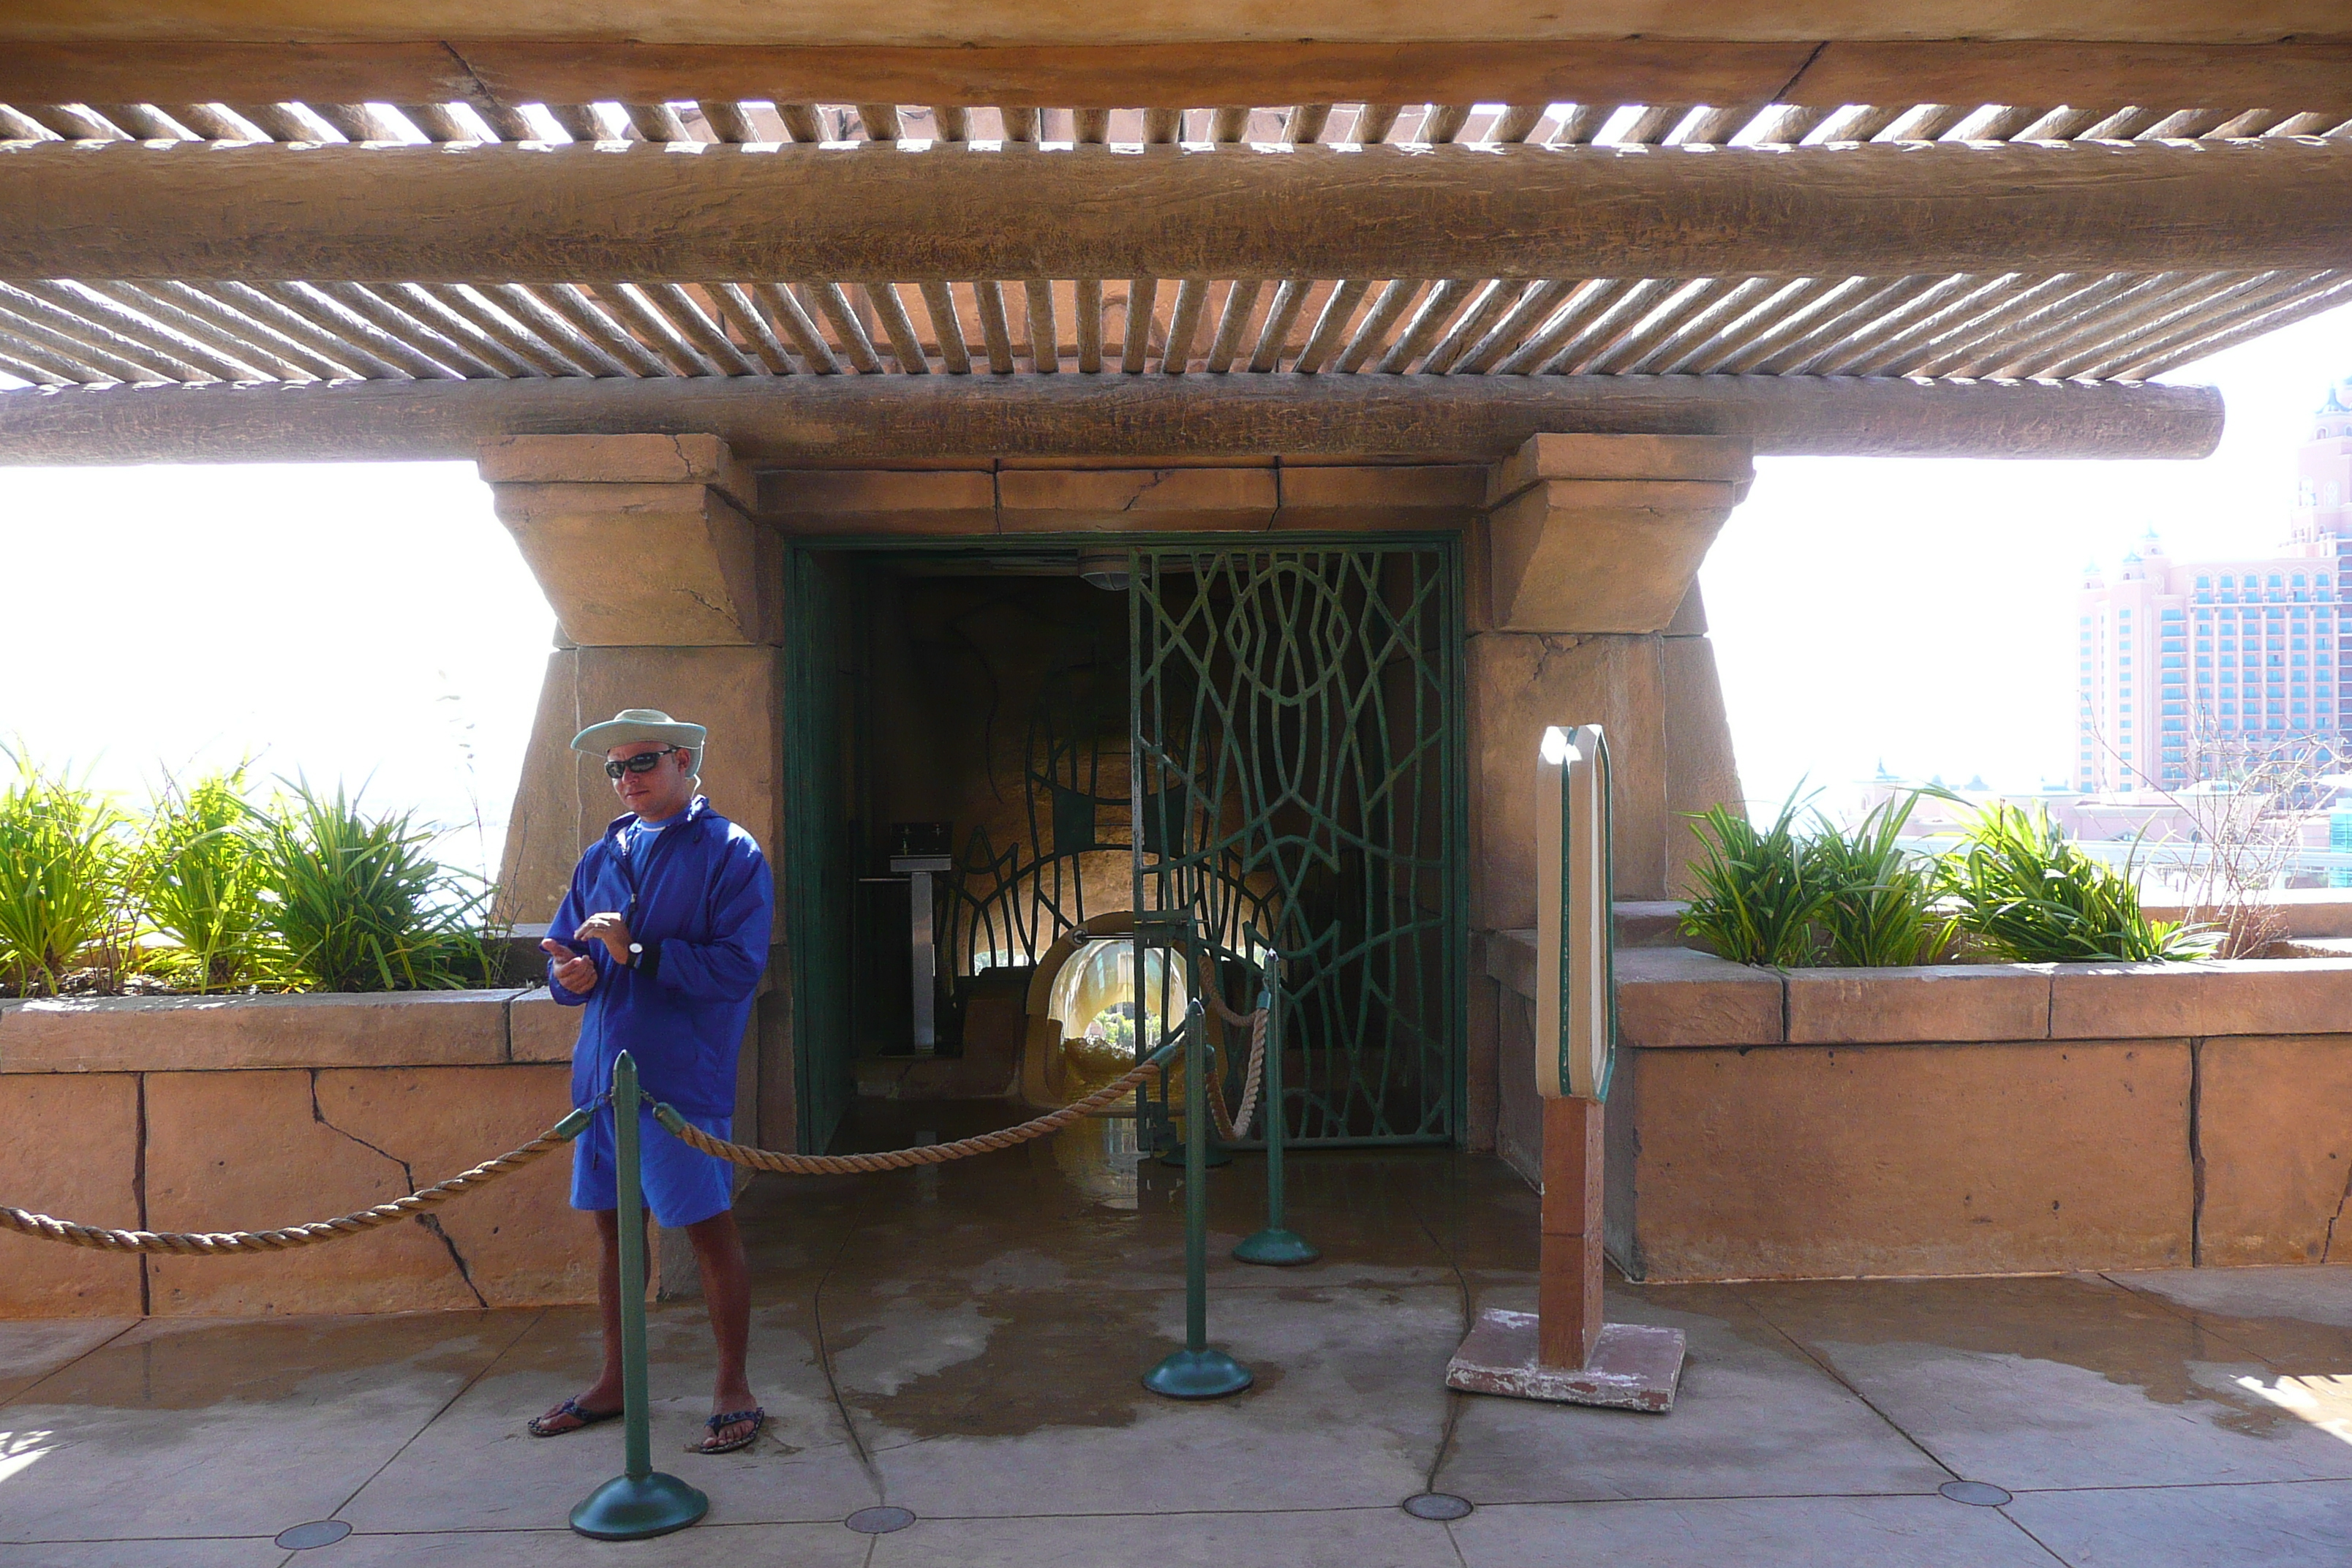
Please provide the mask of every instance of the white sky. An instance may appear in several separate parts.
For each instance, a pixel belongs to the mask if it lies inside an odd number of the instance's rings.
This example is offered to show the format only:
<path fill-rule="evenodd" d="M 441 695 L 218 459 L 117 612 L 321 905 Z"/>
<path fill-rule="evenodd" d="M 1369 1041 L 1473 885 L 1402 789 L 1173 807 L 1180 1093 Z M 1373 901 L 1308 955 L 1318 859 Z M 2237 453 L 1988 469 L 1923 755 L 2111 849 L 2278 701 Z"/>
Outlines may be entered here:
<path fill-rule="evenodd" d="M 2067 773 L 2074 733 L 2074 599 L 2086 562 L 2112 564 L 2153 525 L 2176 560 L 2260 552 L 2284 540 L 2294 494 L 2294 457 L 2329 382 L 2352 374 L 2352 308 L 2339 309 L 2163 378 L 2221 387 L 2228 416 L 2219 450 L 2200 462 L 1760 458 L 1750 498 L 1731 516 L 1700 575 L 1746 794 L 1776 805 L 1801 778 L 1825 789 L 1825 807 L 1879 764 L 1916 780 L 1939 773 L 1956 787 L 1979 773 L 1994 789 L 2028 789 Z"/>
<path fill-rule="evenodd" d="M 141 799 L 156 773 L 257 760 L 256 773 L 365 786 L 365 802 L 465 829 L 447 843 L 449 858 L 480 865 L 473 822 L 478 800 L 493 858 L 519 771 L 555 620 L 468 463 L 421 465 L 206 466 L 66 469 L 0 468 L 0 563 L 5 563 L 11 658 L 0 662 L 0 742 Z"/>
<path fill-rule="evenodd" d="M 13 657 L 0 661 L 0 739 L 136 797 L 158 772 L 258 759 L 257 773 L 365 784 L 368 801 L 457 826 L 449 853 L 474 863 L 478 807 L 493 864 L 550 644 L 553 618 L 467 464 L 0 468 L 0 542 Z M 1802 777 L 1839 787 L 1885 763 L 1898 773 L 2023 788 L 2064 771 L 2073 736 L 2072 598 L 2086 559 L 2111 563 L 2153 522 L 2177 558 L 2263 549 L 2283 538 L 2293 497 L 2293 453 L 2328 381 L 2352 373 L 2352 308 L 2333 312 L 2168 379 L 2216 383 L 2228 399 L 2229 426 L 2217 456 L 2200 463 L 1761 459 L 1752 497 L 1732 518 L 1701 574 L 1745 785 L 1751 797 L 1776 799 Z"/>

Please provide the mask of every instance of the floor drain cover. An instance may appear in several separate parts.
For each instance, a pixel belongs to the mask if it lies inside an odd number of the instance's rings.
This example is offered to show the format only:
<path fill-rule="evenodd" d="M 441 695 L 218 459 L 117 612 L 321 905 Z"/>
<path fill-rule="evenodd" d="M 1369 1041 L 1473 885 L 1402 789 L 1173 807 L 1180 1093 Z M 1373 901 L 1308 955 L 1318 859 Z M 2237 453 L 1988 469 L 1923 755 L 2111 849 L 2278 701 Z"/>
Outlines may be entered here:
<path fill-rule="evenodd" d="M 333 1544 L 348 1537 L 353 1531 L 350 1523 L 338 1520 L 323 1520 L 300 1523 L 287 1529 L 275 1537 L 274 1544 L 282 1549 L 305 1550 Z"/>
<path fill-rule="evenodd" d="M 1942 1496 L 1956 1501 L 1977 1506 L 1996 1507 L 2007 1504 L 2012 1500 L 2011 1492 L 1992 1484 L 1969 1480 L 1956 1480 L 1945 1483 L 1938 1489 Z"/>
<path fill-rule="evenodd" d="M 1405 1499 L 1402 1506 L 1408 1514 L 1418 1519 L 1439 1521 L 1449 1521 L 1467 1517 L 1473 1510 L 1473 1506 L 1467 1500 L 1454 1494 L 1426 1492 Z"/>
<path fill-rule="evenodd" d="M 871 1535 L 888 1533 L 902 1530 L 916 1522 L 916 1515 L 908 1510 L 894 1506 L 877 1506 L 860 1510 L 849 1516 L 844 1522 L 853 1531 Z"/>

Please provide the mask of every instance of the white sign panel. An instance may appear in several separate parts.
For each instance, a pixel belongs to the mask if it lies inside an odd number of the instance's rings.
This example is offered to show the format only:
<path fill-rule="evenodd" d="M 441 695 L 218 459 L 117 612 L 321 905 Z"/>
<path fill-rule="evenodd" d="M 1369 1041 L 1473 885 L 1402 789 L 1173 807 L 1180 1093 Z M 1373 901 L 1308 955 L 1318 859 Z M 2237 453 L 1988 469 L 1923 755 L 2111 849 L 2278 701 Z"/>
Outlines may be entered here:
<path fill-rule="evenodd" d="M 1605 738 L 1599 726 L 1547 729 L 1538 762 L 1538 885 L 1536 1062 L 1539 1091 L 1547 1098 L 1606 1099 L 1613 1059 L 1615 1026 L 1609 762 Z"/>

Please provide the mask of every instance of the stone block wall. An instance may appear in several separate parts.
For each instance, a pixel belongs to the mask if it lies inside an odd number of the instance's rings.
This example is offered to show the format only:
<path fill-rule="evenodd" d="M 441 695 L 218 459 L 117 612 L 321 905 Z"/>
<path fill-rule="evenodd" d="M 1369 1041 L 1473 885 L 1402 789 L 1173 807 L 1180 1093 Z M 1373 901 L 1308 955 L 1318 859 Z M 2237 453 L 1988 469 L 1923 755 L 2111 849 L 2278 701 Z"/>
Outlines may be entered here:
<path fill-rule="evenodd" d="M 2352 1174 L 2352 961 L 2334 959 L 2170 964 L 1960 965 L 1874 971 L 1752 969 L 1687 950 L 1633 948 L 1619 952 L 1620 1058 L 1607 1112 L 1610 1254 L 1631 1279 L 1669 1280 L 1992 1273 L 2343 1261 L 2336 1239 Z M 1542 1124 L 1533 1080 L 1532 936 L 1519 931 L 1487 944 L 1487 971 L 1498 987 L 1499 1151 L 1531 1181 L 1540 1180 Z"/>
<path fill-rule="evenodd" d="M 387 995 L 0 1003 L 0 1203 L 112 1228 L 201 1231 L 274 1228 L 365 1208 L 444 1179 L 541 1133 L 569 1109 L 569 1046 L 579 1017 L 540 990 Z M 215 1257 L 131 1256 L 97 1252 L 0 1233 L 0 1316 L 232 1316 L 541 1305 L 593 1300 L 593 1234 L 568 1205 L 570 1154 L 561 1149 L 485 1189 L 453 1200 L 425 1217 L 289 1253 Z"/>

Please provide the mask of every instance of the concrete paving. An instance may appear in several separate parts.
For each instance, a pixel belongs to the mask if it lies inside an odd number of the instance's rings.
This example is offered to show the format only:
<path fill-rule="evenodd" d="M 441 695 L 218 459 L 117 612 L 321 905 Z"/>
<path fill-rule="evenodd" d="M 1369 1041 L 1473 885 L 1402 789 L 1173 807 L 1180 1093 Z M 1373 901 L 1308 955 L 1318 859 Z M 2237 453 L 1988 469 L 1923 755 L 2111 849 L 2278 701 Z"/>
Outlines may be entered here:
<path fill-rule="evenodd" d="M 1294 1162 L 1292 1219 L 1327 1255 L 1300 1270 L 1251 1269 L 1223 1256 L 1258 1219 L 1263 1167 L 1250 1155 L 1213 1176 L 1212 1339 L 1257 1372 L 1244 1395 L 1197 1406 L 1159 1400 L 1137 1378 L 1181 1336 L 1181 1173 L 1125 1164 L 1099 1127 L 945 1169 L 824 1181 L 760 1180 L 743 1196 L 758 1286 L 751 1373 L 773 1423 L 751 1452 L 711 1459 L 682 1453 L 708 1407 L 708 1342 L 698 1302 L 659 1304 L 651 1334 L 656 1462 L 711 1494 L 706 1524 L 649 1543 L 593 1544 L 563 1529 L 570 1505 L 622 1465 L 619 1426 L 535 1441 L 522 1425 L 588 1377 L 596 1331 L 587 1309 L 216 1321 L 177 1319 L 0 1322 L 0 1564 L 55 1568 L 766 1563 L 874 1568 L 939 1564 L 1538 1568 L 1550 1564 L 2191 1565 L 2316 1564 L 2352 1561 L 2352 1268 L 1611 1289 L 1611 1317 L 1683 1329 L 1691 1358 L 1673 1415 L 1574 1409 L 1446 1391 L 1445 1362 L 1477 1307 L 1533 1307 L 1536 1201 L 1498 1162 L 1437 1152 L 1328 1152 Z M 970 1131 L 980 1109 L 870 1108 L 861 1145 Z M 1400 1502 L 1429 1489 L 1465 1497 L 1475 1511 L 1448 1523 L 1412 1518 Z M 272 1543 L 288 1526 L 324 1519 L 353 1527 L 338 1543 L 294 1552 Z M 910 1527 L 868 1536 L 844 1521 L 879 1503 L 912 1511 Z M 1978 1507 L 1938 1491 L 1953 1480 L 1991 1482 L 2011 1500 Z"/>

